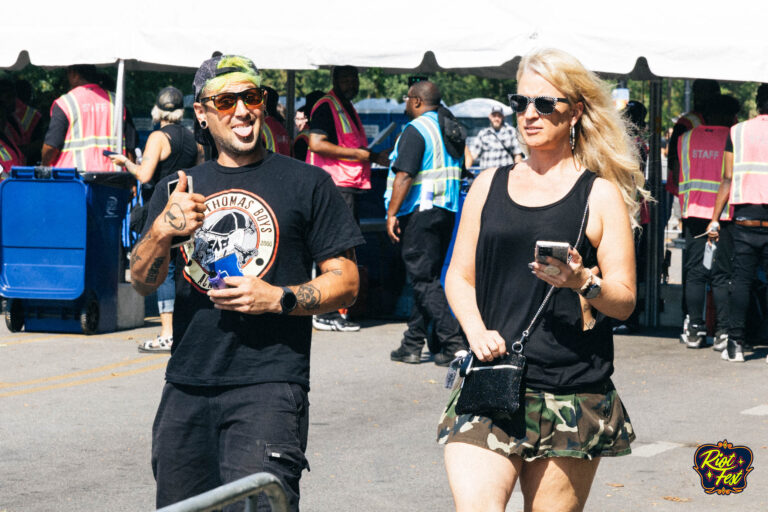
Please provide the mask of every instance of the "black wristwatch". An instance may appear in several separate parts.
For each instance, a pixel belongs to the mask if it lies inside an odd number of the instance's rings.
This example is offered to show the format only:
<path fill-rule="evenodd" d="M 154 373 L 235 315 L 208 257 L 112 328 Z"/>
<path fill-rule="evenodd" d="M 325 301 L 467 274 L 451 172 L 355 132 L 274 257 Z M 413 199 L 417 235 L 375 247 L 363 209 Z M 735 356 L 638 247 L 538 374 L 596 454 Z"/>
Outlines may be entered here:
<path fill-rule="evenodd" d="M 577 293 L 587 299 L 593 299 L 599 296 L 601 292 L 601 283 L 600 279 L 590 272 L 589 276 L 586 283 L 579 289 L 578 288 Z"/>
<path fill-rule="evenodd" d="M 290 313 L 294 310 L 297 305 L 297 299 L 295 293 L 287 287 L 282 287 L 283 293 L 281 298 L 280 303 L 282 310 L 282 314 L 286 315 Z"/>

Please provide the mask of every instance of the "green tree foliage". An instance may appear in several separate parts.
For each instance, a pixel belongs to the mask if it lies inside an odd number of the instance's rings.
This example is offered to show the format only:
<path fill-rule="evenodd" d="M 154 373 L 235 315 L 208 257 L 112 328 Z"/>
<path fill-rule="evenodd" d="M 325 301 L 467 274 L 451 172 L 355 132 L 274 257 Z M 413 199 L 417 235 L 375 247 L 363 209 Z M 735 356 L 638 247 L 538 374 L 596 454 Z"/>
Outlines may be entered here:
<path fill-rule="evenodd" d="M 126 73 L 126 105 L 135 117 L 148 117 L 156 96 L 160 89 L 172 84 L 186 94 L 193 94 L 192 73 L 177 73 L 132 71 Z M 440 72 L 428 77 L 440 86 L 445 104 L 452 105 L 470 98 L 481 97 L 496 99 L 505 103 L 507 94 L 515 89 L 516 81 L 484 78 L 477 76 Z M 32 104 L 47 114 L 53 101 L 68 89 L 65 69 L 45 69 L 29 65 L 23 70 L 12 74 L 31 82 L 34 92 Z M 408 74 L 390 74 L 379 68 L 368 68 L 361 73 L 359 98 L 392 98 L 399 102 L 408 89 Z M 673 126 L 675 118 L 685 111 L 685 80 L 663 80 L 663 90 L 662 125 L 664 129 Z M 735 96 L 743 105 L 738 119 L 743 120 L 756 115 L 755 94 L 759 84 L 750 82 L 721 82 L 721 92 Z M 296 97 L 300 98 L 315 90 L 327 91 L 331 86 L 331 75 L 328 69 L 295 72 Z M 285 94 L 287 72 L 279 70 L 263 70 L 263 83 L 277 89 L 281 94 Z M 630 98 L 649 104 L 649 82 L 629 80 Z M 116 73 L 116 68 L 102 68 L 103 72 L 114 80 Z"/>

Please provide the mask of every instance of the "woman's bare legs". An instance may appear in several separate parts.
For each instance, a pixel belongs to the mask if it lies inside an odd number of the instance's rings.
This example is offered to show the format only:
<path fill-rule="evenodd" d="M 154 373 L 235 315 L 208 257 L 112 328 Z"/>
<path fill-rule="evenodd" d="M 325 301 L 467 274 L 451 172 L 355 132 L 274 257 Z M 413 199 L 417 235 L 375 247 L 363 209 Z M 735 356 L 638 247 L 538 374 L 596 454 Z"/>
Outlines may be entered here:
<path fill-rule="evenodd" d="M 446 444 L 445 453 L 445 462 L 450 486 L 452 491 L 457 512 L 503 512 L 514 488 L 523 462 L 520 457 L 515 456 L 511 459 L 485 448 L 461 442 L 455 442 Z"/>
<path fill-rule="evenodd" d="M 589 460 L 567 457 L 556 457 L 524 462 L 520 476 L 520 483 L 525 502 L 525 512 L 581 512 L 584 508 L 600 459 Z"/>

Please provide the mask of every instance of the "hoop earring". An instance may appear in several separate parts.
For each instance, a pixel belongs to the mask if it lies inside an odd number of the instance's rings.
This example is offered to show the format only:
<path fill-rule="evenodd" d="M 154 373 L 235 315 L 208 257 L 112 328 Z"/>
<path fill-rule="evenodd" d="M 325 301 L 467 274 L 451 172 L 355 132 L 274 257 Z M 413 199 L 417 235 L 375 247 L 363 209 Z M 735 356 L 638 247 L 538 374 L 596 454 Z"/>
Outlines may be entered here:
<path fill-rule="evenodd" d="M 204 130 L 208 128 L 208 124 L 206 119 L 203 120 L 199 122 L 201 128 Z"/>
<path fill-rule="evenodd" d="M 576 138 L 575 126 L 571 124 L 570 131 L 570 135 L 569 140 L 572 153 L 573 152 L 575 148 Z"/>

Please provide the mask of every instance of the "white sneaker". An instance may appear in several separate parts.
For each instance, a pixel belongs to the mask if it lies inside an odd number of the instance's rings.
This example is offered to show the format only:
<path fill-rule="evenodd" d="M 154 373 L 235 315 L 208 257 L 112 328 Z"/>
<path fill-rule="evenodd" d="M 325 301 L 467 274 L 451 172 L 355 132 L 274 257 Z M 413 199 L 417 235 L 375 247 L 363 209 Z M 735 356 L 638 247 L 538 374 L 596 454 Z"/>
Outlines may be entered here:
<path fill-rule="evenodd" d="M 728 338 L 728 333 L 722 333 L 715 336 L 714 341 L 712 348 L 716 351 L 721 352 L 727 348 Z"/>

